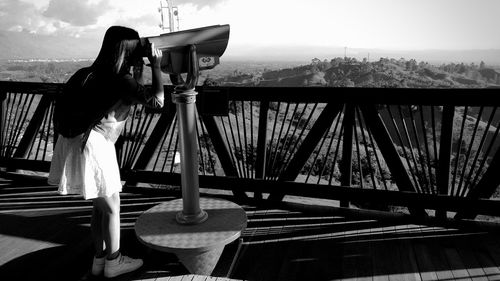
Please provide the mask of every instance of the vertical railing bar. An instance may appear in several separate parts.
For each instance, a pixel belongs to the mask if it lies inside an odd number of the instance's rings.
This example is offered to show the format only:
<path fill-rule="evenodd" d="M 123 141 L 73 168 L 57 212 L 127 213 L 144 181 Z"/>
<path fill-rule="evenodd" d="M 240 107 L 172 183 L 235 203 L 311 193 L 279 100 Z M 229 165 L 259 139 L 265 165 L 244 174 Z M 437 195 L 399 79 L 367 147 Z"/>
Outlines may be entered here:
<path fill-rule="evenodd" d="M 287 143 L 290 143 L 289 140 L 294 135 L 295 131 L 294 129 L 294 133 L 290 134 L 290 130 L 293 122 L 293 119 L 298 107 L 298 103 L 295 103 L 295 107 L 292 113 L 290 118 L 290 122 L 288 123 L 288 127 L 285 134 L 283 143 L 282 144 L 277 155 L 279 155 L 279 159 L 285 159 L 287 156 L 287 154 L 291 145 L 289 144 L 287 149 L 284 148 L 287 146 Z M 283 162 L 278 168 L 278 175 L 283 171 L 282 169 L 286 162 Z M 282 128 L 284 127 L 288 113 L 289 112 L 287 111 L 283 121 L 284 121 L 283 124 Z M 295 129 L 297 128 L 295 125 Z M 290 102 L 289 105 L 291 104 Z M 284 149 L 284 154 L 283 152 Z M 288 110 L 288 106 L 287 109 Z"/>
<path fill-rule="evenodd" d="M 257 132 L 257 144 L 255 166 L 255 179 L 265 179 L 267 169 L 266 164 L 268 156 L 267 152 L 268 150 L 267 144 L 268 138 L 268 130 L 269 108 L 270 102 L 262 99 L 259 103 L 258 129 Z M 260 200 L 263 199 L 262 192 L 254 192 L 254 199 Z"/>
<path fill-rule="evenodd" d="M 450 175 L 451 161 L 452 147 L 454 128 L 455 113 L 456 109 L 454 105 L 444 105 L 442 111 L 440 139 L 440 143 L 439 160 L 437 170 L 437 189 L 439 195 L 447 196 L 451 196 L 450 191 Z M 437 207 L 435 215 L 437 218 L 446 219 L 448 215 L 447 210 Z"/>
<path fill-rule="evenodd" d="M 129 150 L 130 143 L 128 139 L 128 136 L 132 135 L 131 134 L 132 129 L 130 127 L 130 123 L 129 121 L 129 125 L 125 124 L 121 137 L 123 139 L 123 143 L 121 146 L 120 152 L 121 164 L 122 167 L 126 165 L 126 164 L 128 153 L 127 151 Z"/>
<path fill-rule="evenodd" d="M 436 108 L 435 106 L 431 106 L 431 120 L 432 124 L 431 125 L 432 129 L 434 156 L 434 175 L 435 173 L 434 194 L 438 193 L 437 192 L 438 187 L 437 180 L 437 162 L 439 161 L 437 143 L 437 134 L 436 123 L 435 112 Z"/>
<path fill-rule="evenodd" d="M 40 128 L 40 129 L 44 134 L 45 132 L 45 138 L 49 139 L 48 138 L 49 130 L 51 121 L 50 116 L 51 118 L 52 104 L 54 103 L 50 103 L 48 110 L 46 111 L 44 123 Z M 47 146 L 47 141 L 45 141 L 44 150 L 43 148 L 42 159 L 41 159 L 42 161 L 45 157 L 44 158 Z M 41 135 L 40 138 L 40 143 L 41 143 L 43 139 L 43 135 Z M 47 126 L 47 130 L 45 130 L 45 125 Z M 35 159 L 38 160 L 38 156 L 36 156 Z"/>
<path fill-rule="evenodd" d="M 176 151 L 174 146 L 172 149 L 172 144 L 174 140 L 174 136 L 176 129 L 178 121 L 177 118 L 178 118 L 177 113 L 174 118 L 171 127 L 170 125 L 171 129 L 170 136 L 164 161 L 162 167 L 161 171 L 164 172 L 167 164 L 168 162 L 168 157 L 170 153 L 171 150 L 173 150 L 173 154 L 172 158 L 174 159 L 175 157 L 175 153 Z"/>
<path fill-rule="evenodd" d="M 18 133 L 18 129 L 17 129 L 20 125 L 20 123 L 13 122 L 18 118 L 18 113 L 20 106 L 21 101 L 23 97 L 26 94 L 22 93 L 19 95 L 14 95 L 14 98 L 11 107 L 9 124 L 13 124 L 10 127 L 10 136 L 8 142 L 8 152 L 6 156 L 8 157 L 12 156 L 12 154 L 15 142 L 16 136 L 17 131 Z M 17 101 L 17 106 L 14 105 Z M 15 106 L 15 111 L 14 112 L 14 108 Z"/>
<path fill-rule="evenodd" d="M 250 145 L 252 150 L 251 153 L 252 158 L 251 159 L 251 178 L 255 179 L 255 166 L 256 156 L 254 153 L 255 150 L 256 152 L 256 148 L 254 146 L 254 134 L 253 125 L 254 125 L 253 121 L 254 117 L 253 110 L 253 101 L 250 101 Z"/>
<path fill-rule="evenodd" d="M 241 174 L 240 168 L 237 162 L 236 156 L 234 155 L 235 153 L 235 149 L 232 149 L 227 131 L 225 126 L 224 121 L 222 117 L 220 117 L 220 120 L 221 122 L 228 147 L 228 152 L 229 150 L 230 157 L 233 162 L 238 174 L 239 177 Z M 228 123 L 231 123 L 229 114 L 227 117 L 228 121 Z"/>
<path fill-rule="evenodd" d="M 169 141 L 167 147 L 167 149 L 165 153 L 165 157 L 161 166 L 160 172 L 164 172 L 168 161 L 168 156 L 170 152 L 170 148 L 173 141 L 173 136 L 174 126 L 171 126 L 172 128 L 170 132 L 170 136 Z M 163 151 L 163 142 L 162 144 L 159 148 L 158 156 L 160 156 Z M 164 141 L 166 141 L 166 140 L 168 136 L 168 131 L 165 135 Z M 176 117 L 175 116 L 173 122 L 177 121 L 176 120 Z M 155 162 L 154 168 L 156 169 L 156 164 Z"/>
<path fill-rule="evenodd" d="M 235 161 L 236 161 L 235 164 L 237 165 L 239 173 L 239 176 L 243 178 L 245 177 L 244 167 L 242 167 L 242 165 L 241 161 L 237 158 L 236 151 L 237 144 L 234 132 L 233 125 L 231 121 L 230 116 L 228 116 L 228 124 L 230 131 L 232 140 L 234 145 Z M 237 125 L 237 119 L 236 121 L 237 116 L 237 112 L 234 114 L 235 118 L 235 122 Z M 241 138 L 240 140 L 240 150 L 241 148 Z M 235 104 L 234 100 L 233 102 L 233 106 Z"/>
<path fill-rule="evenodd" d="M 388 190 L 388 188 L 381 163 L 380 159 L 379 159 L 372 132 L 371 131 L 366 124 L 366 119 L 365 121 L 365 125 L 367 129 L 368 134 L 372 148 L 373 149 L 376 161 L 381 175 L 382 181 L 384 185 L 385 190 Z"/>
<path fill-rule="evenodd" d="M 352 186 L 353 171 L 352 167 L 353 157 L 353 133 L 355 125 L 355 105 L 348 103 L 344 106 L 343 130 L 342 147 L 342 161 L 339 170 L 341 174 L 340 178 L 340 182 L 342 186 Z M 340 200 L 340 207 L 349 207 L 349 201 L 345 200 Z"/>
<path fill-rule="evenodd" d="M 122 146 L 121 153 L 121 160 L 122 166 L 126 166 L 127 158 L 130 144 L 130 140 L 129 140 L 132 130 L 132 126 L 134 122 L 134 118 L 132 117 L 130 121 L 126 123 L 125 122 L 124 128 L 122 132 L 122 137 L 124 138 L 124 142 Z M 132 114 L 133 117 L 136 114 Z M 134 111 L 135 109 L 137 107 L 134 107 Z"/>
<path fill-rule="evenodd" d="M 11 121 L 12 117 L 12 112 L 14 107 L 13 104 L 13 96 L 14 98 L 18 97 L 9 92 L 9 93 L 6 94 L 5 104 L 6 102 L 5 109 L 5 119 L 4 123 L 5 125 L 3 138 L 4 136 L 4 138 L 2 143 L 5 145 L 4 149 L 7 153 L 7 149 L 9 144 L 9 137 L 12 135 L 8 132 L 10 132 L 13 130 L 9 128 L 13 125 Z"/>
<path fill-rule="evenodd" d="M 211 144 L 212 143 L 210 138 L 207 132 L 203 119 L 200 114 L 199 119 L 199 120 L 202 132 L 206 146 L 207 152 L 209 158 L 209 162 L 213 171 L 213 175 L 215 176 L 216 175 L 215 166 L 215 161 L 214 157 L 211 152 L 210 147 L 209 140 Z"/>
<path fill-rule="evenodd" d="M 397 125 L 391 109 L 390 110 L 390 105 L 387 105 L 387 109 L 399 141 L 402 147 L 403 154 L 408 166 L 409 172 L 415 185 L 415 189 L 418 190 L 418 184 L 416 179 L 415 178 L 415 173 L 414 173 L 406 150 L 404 141 L 398 126 Z"/>
<path fill-rule="evenodd" d="M 332 161 L 332 167 L 330 171 L 329 180 L 328 186 L 332 184 L 333 176 L 335 169 L 335 165 L 336 165 L 339 153 L 340 145 L 343 139 L 344 125 L 343 119 L 342 117 L 342 122 L 340 122 L 340 116 L 341 115 L 339 112 L 339 121 L 341 124 L 338 136 L 336 147 L 336 149 L 333 160 Z M 332 138 L 332 142 L 334 138 L 334 136 L 333 135 Z"/>
<path fill-rule="evenodd" d="M 247 137 L 246 122 L 245 109 L 244 102 L 243 100 L 241 101 L 242 113 L 243 130 L 244 140 L 244 150 L 242 149 L 244 152 L 246 168 L 246 176 L 247 178 L 251 178 L 251 170 L 249 166 L 250 162 L 250 161 L 248 158 L 249 154 L 248 153 L 248 144 Z"/>
<path fill-rule="evenodd" d="M 287 117 L 290 105 L 289 101 L 286 106 L 284 115 L 281 124 L 280 128 L 276 145 L 277 145 L 274 155 L 274 156 L 270 157 L 272 158 L 272 162 L 270 166 L 271 170 L 271 175 L 274 177 L 271 179 L 275 180 L 279 177 L 279 173 L 275 174 L 276 170 L 275 164 L 278 157 L 278 151 L 283 148 L 282 138 L 283 130 L 285 126 L 286 121 L 286 117 Z M 280 166 L 284 166 L 286 162 L 284 162 L 280 164 L 282 165 Z"/>
<path fill-rule="evenodd" d="M 53 100 L 51 96 L 47 95 L 42 95 L 41 99 L 31 117 L 31 119 L 28 123 L 26 120 L 29 110 L 25 105 L 27 111 L 22 110 L 22 115 L 24 115 L 24 118 L 20 118 L 22 123 L 22 124 L 27 123 L 26 127 L 20 126 L 18 134 L 15 141 L 18 145 L 13 155 L 14 158 L 27 158 L 30 146 L 34 144 L 36 140 L 36 136 L 39 131 L 42 124 L 45 120 L 44 116 L 46 116 L 47 111 Z M 17 139 L 21 134 L 21 130 L 24 130 L 21 139 L 18 143 Z"/>
<path fill-rule="evenodd" d="M 146 106 L 141 106 L 141 108 L 139 112 L 139 120 L 135 121 L 137 115 L 138 105 L 136 105 L 134 111 L 131 124 L 133 132 L 132 135 L 128 137 L 129 141 L 131 144 L 128 152 L 127 153 L 127 158 L 125 163 L 126 167 L 132 167 L 132 163 L 134 156 L 134 150 L 135 152 L 137 146 L 140 146 L 140 142 L 137 138 L 139 132 L 143 130 L 144 125 L 146 124 L 142 122 L 142 118 L 145 107 Z M 135 125 L 135 129 L 133 128 L 134 123 Z"/>
<path fill-rule="evenodd" d="M 32 151 L 35 146 L 36 141 L 37 137 L 36 137 L 40 132 L 40 127 L 37 132 L 36 132 L 32 142 L 30 143 L 30 147 L 28 151 L 28 153 L 26 159 L 28 159 Z M 45 125 L 46 121 L 47 111 L 45 111 L 41 127 L 42 129 Z M 38 153 L 40 150 L 41 143 L 39 141 L 37 150 L 35 154 L 35 161 L 38 157 Z M 21 109 L 21 114 L 25 113 L 24 112 L 24 108 Z M 17 140 L 16 141 L 17 143 Z"/>
<path fill-rule="evenodd" d="M 481 118 L 483 111 L 484 107 L 482 106 L 481 106 L 477 117 L 476 124 L 475 124 L 472 136 L 471 135 L 469 146 L 466 154 L 466 158 L 463 165 L 459 183 L 458 188 L 458 192 L 459 190 L 460 194 L 464 193 L 461 191 L 463 182 L 464 182 L 465 171 L 466 171 L 470 156 L 471 155 L 474 142 L 478 127 L 480 122 L 481 122 Z"/>
<path fill-rule="evenodd" d="M 241 156 L 241 160 L 237 160 L 239 165 L 241 161 L 242 178 L 243 177 L 248 179 L 247 170 L 245 169 L 246 157 L 243 145 L 241 139 L 241 135 L 239 125 L 237 103 L 238 102 L 234 101 L 232 103 L 234 107 L 234 111 L 235 111 L 234 115 L 236 126 L 237 137 L 239 145 Z M 233 134 L 232 125 L 230 122 L 231 133 Z M 235 147 L 236 145 L 236 140 L 235 142 Z M 233 139 L 235 140 L 234 137 L 233 135 Z"/>
<path fill-rule="evenodd" d="M 51 103 L 50 106 L 49 110 L 50 112 L 48 118 L 49 122 L 47 124 L 47 128 L 45 136 L 45 143 L 42 158 L 42 160 L 45 160 L 46 157 L 49 140 L 50 129 L 51 127 L 53 116 L 54 103 Z"/>
<path fill-rule="evenodd" d="M 201 119 L 197 111 L 195 111 L 195 117 L 197 120 L 197 122 L 195 122 L 195 126 L 197 138 L 198 148 L 199 160 L 200 158 L 199 165 L 201 166 L 203 173 L 203 175 L 206 175 L 206 170 L 205 163 L 204 159 L 200 133 L 201 131 L 199 127 L 199 126 L 203 126 L 201 124 Z"/>
<path fill-rule="evenodd" d="M 131 142 L 131 138 L 133 130 L 133 126 L 135 123 L 135 114 L 137 109 L 137 105 L 135 105 L 133 109 L 132 117 L 130 121 L 126 123 L 124 127 L 126 128 L 123 135 L 125 139 L 124 144 L 122 150 L 123 157 L 122 164 L 124 166 L 126 166 L 128 161 L 129 152 L 131 149 L 132 144 Z M 127 127 L 128 124 L 128 129 Z"/>
<path fill-rule="evenodd" d="M 319 156 L 322 148 L 328 136 L 328 132 L 330 132 L 333 125 L 333 121 L 329 127 L 322 139 L 320 143 L 316 153 L 314 159 L 308 172 L 306 178 L 305 183 L 308 183 L 309 178 Z M 322 172 L 325 168 L 326 164 L 326 160 L 324 160 L 322 166 L 321 171 L 318 175 L 317 185 L 318 184 L 319 184 L 321 179 L 322 173 Z M 328 148 L 324 158 L 324 159 L 327 159 L 328 155 Z"/>
<path fill-rule="evenodd" d="M 153 171 L 155 171 L 161 154 L 162 153 L 162 149 L 167 138 L 168 134 L 169 130 L 170 132 L 171 125 L 168 125 L 167 129 L 166 129 L 164 134 L 162 138 L 162 140 L 158 148 L 158 153 L 156 154 L 156 158 L 152 168 Z"/>
<path fill-rule="evenodd" d="M 295 151 L 296 145 L 294 145 L 293 149 L 290 150 L 291 146 L 292 148 L 292 143 L 293 139 L 290 139 L 292 140 L 288 142 L 288 146 L 286 150 L 282 159 L 285 159 L 284 163 L 288 163 L 294 151 Z M 310 103 L 306 103 L 303 107 L 302 111 L 299 117 L 299 122 L 296 124 L 298 125 L 302 119 L 307 108 L 309 104 Z M 292 118 L 290 124 L 292 123 L 297 109 L 299 105 L 297 102 L 293 115 L 292 113 Z M 291 136 L 295 136 L 299 126 L 295 126 L 295 127 L 291 135 Z M 280 175 L 283 171 L 285 165 L 282 165 L 280 171 L 279 170 Z M 296 144 L 300 138 L 301 136 L 300 137 L 296 139 L 294 144 Z M 305 130 L 301 130 L 302 133 Z"/>
<path fill-rule="evenodd" d="M 167 150 L 165 154 L 165 157 L 162 168 L 161 172 L 165 171 L 166 166 L 168 162 L 168 157 L 170 153 L 171 150 L 173 150 L 173 156 L 171 157 L 175 157 L 175 147 L 171 147 L 174 142 L 174 136 L 175 134 L 178 121 L 178 115 L 176 114 L 173 119 L 170 128 L 170 136 L 169 141 L 167 146 Z"/>
<path fill-rule="evenodd" d="M 275 130 L 277 125 L 279 115 L 281 104 L 281 102 L 278 102 L 276 111 L 275 116 L 271 137 L 267 151 L 266 155 L 268 155 L 266 163 L 266 179 L 270 179 L 271 177 L 271 173 L 272 171 L 270 165 L 272 158 L 271 153 L 275 134 Z M 278 148 L 278 144 L 276 144 L 276 149 Z"/>
<path fill-rule="evenodd" d="M 460 130 L 459 139 L 457 145 L 457 151 L 455 157 L 455 162 L 451 184 L 451 189 L 450 193 L 452 196 L 456 196 L 455 192 L 458 192 L 458 186 L 456 186 L 456 178 L 457 180 L 459 161 L 462 149 L 462 143 L 464 132 L 466 119 L 467 119 L 468 106 L 465 106 L 464 109 L 462 117 L 462 121 Z"/>
<path fill-rule="evenodd" d="M 402 112 L 402 106 L 398 105 L 400 115 L 404 129 L 405 136 L 408 143 L 411 156 L 414 166 L 415 176 L 414 174 L 416 181 L 416 186 L 418 190 L 423 194 L 423 190 L 421 186 L 420 179 L 420 172 L 418 166 L 418 165 L 414 151 L 413 145 L 410 136 L 408 127 L 406 123 L 406 121 Z M 411 106 L 407 105 L 409 112 L 411 112 Z"/>
<path fill-rule="evenodd" d="M 414 169 L 411 169 L 413 176 L 415 180 L 415 186 L 419 192 L 422 192 L 422 189 L 420 185 L 418 165 L 417 163 L 417 159 L 415 158 L 415 154 L 413 151 L 413 144 L 412 146 L 410 135 L 408 131 L 408 126 L 406 125 L 406 121 L 403 114 L 403 110 L 401 105 L 398 105 L 399 115 L 400 118 L 403 125 L 404 133 L 405 138 L 406 136 L 406 140 L 408 143 L 408 149 L 410 150 L 411 160 L 413 161 Z M 410 106 L 408 104 L 408 110 L 412 111 L 411 110 Z M 407 151 L 406 150 L 406 146 L 403 146 L 403 150 Z M 411 167 L 411 163 L 408 163 L 408 166 Z"/>
<path fill-rule="evenodd" d="M 127 137 L 127 142 L 128 144 L 125 158 L 124 167 L 131 167 L 129 166 L 131 159 L 132 153 L 136 144 L 136 139 L 137 133 L 139 129 L 140 120 L 136 120 L 137 113 L 139 106 L 140 105 L 135 105 L 132 117 L 129 123 L 130 123 L 130 133 Z M 142 120 L 142 113 L 140 117 Z M 145 107 L 141 107 L 141 111 L 143 108 Z"/>
<path fill-rule="evenodd" d="M 123 167 L 126 168 L 131 168 L 132 166 L 132 162 L 134 157 L 134 153 L 135 149 L 138 144 L 140 145 L 140 142 L 138 138 L 138 134 L 140 131 L 140 126 L 142 119 L 142 112 L 144 108 L 145 107 L 141 107 L 141 111 L 139 112 L 139 116 L 140 116 L 139 120 L 135 120 L 135 115 L 136 117 L 137 113 L 135 110 L 131 119 L 132 119 L 130 123 L 131 128 L 130 131 L 130 135 L 127 136 L 128 141 L 126 142 L 130 143 L 130 145 L 126 154 L 126 158 Z M 136 105 L 135 108 L 136 109 L 140 106 Z"/>
<path fill-rule="evenodd" d="M 198 138 L 198 148 L 200 157 L 200 161 L 203 172 L 203 176 L 204 175 L 208 174 L 206 172 L 205 162 L 203 154 L 202 139 L 203 139 L 206 148 L 209 152 L 209 147 L 207 147 L 206 139 L 203 132 L 204 131 L 202 128 L 203 126 L 201 117 L 198 113 L 198 111 L 195 111 L 195 117 L 197 120 L 196 124 L 195 122 L 196 127 L 196 131 Z M 207 157 L 208 155 L 208 151 L 207 153 Z"/>
<path fill-rule="evenodd" d="M 5 156 L 10 157 L 12 156 L 14 147 L 13 146 L 13 139 L 15 138 L 16 128 L 16 124 L 15 120 L 17 119 L 17 111 L 19 108 L 19 106 L 16 107 L 16 102 L 18 102 L 18 99 L 21 99 L 23 94 L 17 95 L 14 93 L 9 93 L 10 95 L 9 99 L 10 103 L 10 109 L 8 110 L 9 114 L 9 119 L 7 123 L 8 129 L 5 131 L 10 133 L 8 135 L 6 132 L 6 152 Z"/>
<path fill-rule="evenodd" d="M 466 186 L 462 189 L 462 192 L 460 196 L 464 196 L 466 190 L 467 190 L 471 187 L 470 182 L 471 178 L 476 166 L 476 164 L 479 158 L 479 156 L 485 142 L 487 136 L 495 114 L 497 109 L 497 106 L 495 106 L 492 111 L 488 120 L 486 128 L 484 130 L 483 135 L 476 151 L 477 151 L 471 165 L 471 167 L 468 174 L 467 179 L 465 182 Z M 477 173 L 480 173 L 480 170 L 477 170 Z"/>
<path fill-rule="evenodd" d="M 209 150 L 210 146 L 208 148 L 207 146 L 208 155 L 210 163 L 211 169 L 212 167 L 213 175 L 216 176 L 217 176 L 216 171 L 216 162 L 215 155 L 213 155 L 210 149 Z M 207 144 L 210 140 L 210 143 L 212 143 L 212 141 L 208 135 L 205 135 L 205 141 Z M 203 125 L 202 128 L 203 130 L 207 130 L 206 129 Z M 209 132 L 205 133 L 208 134 L 208 133 Z"/>
<path fill-rule="evenodd" d="M 319 174 L 318 180 L 317 184 L 319 184 L 320 180 L 323 175 L 325 171 L 326 165 L 333 143 L 334 138 L 337 132 L 338 126 L 340 122 L 341 117 L 339 116 L 342 114 L 338 114 L 334 129 L 331 136 L 329 145 L 325 154 L 323 167 L 322 168 Z M 328 136 L 328 132 L 330 132 L 334 122 L 331 123 L 330 127 L 324 137 L 325 141 Z M 332 162 L 334 167 L 336 162 Z M 321 147 L 323 146 L 323 142 L 320 146 Z M 317 154 L 318 156 L 320 150 L 319 150 Z M 313 168 L 314 166 L 315 162 L 314 164 L 313 162 Z M 313 161 L 316 162 L 316 159 Z"/>
<path fill-rule="evenodd" d="M 34 141 L 32 143 L 31 147 L 33 147 L 36 141 L 36 135 L 39 135 L 41 131 L 42 133 L 44 128 L 47 122 L 48 117 L 49 113 L 49 110 L 46 110 L 44 115 L 44 119 L 41 126 L 40 127 L 35 135 Z M 38 143 L 37 150 L 35 156 L 35 160 L 38 160 L 38 156 L 40 151 L 42 139 L 41 137 L 39 138 L 38 139 Z M 29 151 L 26 158 L 29 158 L 30 153 Z M 31 151 L 31 148 L 30 149 Z"/>
<path fill-rule="evenodd" d="M 428 180 L 426 172 L 424 158 L 421 150 L 421 146 L 418 133 L 417 132 L 417 128 L 416 123 L 411 106 L 408 106 L 409 111 L 410 115 L 410 120 L 412 124 L 412 127 L 414 135 L 416 142 L 418 157 L 418 162 L 421 166 L 421 172 L 424 179 L 422 182 L 422 189 L 423 191 L 426 183 L 428 185 L 425 189 L 426 193 L 430 193 L 430 185 L 428 184 Z"/>
<path fill-rule="evenodd" d="M 356 112 L 358 117 L 358 122 L 361 133 L 363 143 L 364 143 L 365 152 L 366 156 L 368 162 L 369 170 L 372 180 L 374 189 L 377 189 L 377 186 L 374 172 L 374 168 L 371 162 L 371 157 L 369 152 L 367 139 L 365 133 L 365 129 L 368 130 L 368 128 L 367 127 L 363 125 L 364 121 L 360 112 L 359 108 L 356 108 Z M 376 151 L 373 152 L 376 153 Z"/>
<path fill-rule="evenodd" d="M 318 103 L 315 103 L 304 125 L 304 129 L 300 132 L 294 143 L 294 145 L 291 151 L 292 151 L 292 153 L 288 154 L 288 156 L 283 163 L 284 163 L 280 172 L 284 171 L 288 164 L 291 158 L 294 153 L 293 152 L 297 150 L 296 149 L 310 121 L 315 112 L 318 105 Z M 309 106 L 309 104 L 305 105 L 308 106 Z"/>
<path fill-rule="evenodd" d="M 490 142 L 479 167 L 478 168 L 478 174 L 477 172 L 471 184 L 471 187 L 474 188 L 477 184 L 479 179 L 480 173 L 485 165 L 492 148 L 493 148 L 496 139 L 500 131 L 500 126 L 497 125 L 495 132 Z"/>
<path fill-rule="evenodd" d="M 425 145 L 426 159 L 426 163 L 429 176 L 429 182 L 428 191 L 432 194 L 434 189 L 433 185 L 433 181 L 432 179 L 433 177 L 431 164 L 430 155 L 430 151 L 428 142 L 426 126 L 425 127 L 424 111 L 424 107 L 421 105 L 419 105 L 420 117 L 420 119 L 422 131 L 423 140 Z"/>
<path fill-rule="evenodd" d="M 5 136 L 7 133 L 6 128 L 8 124 L 6 121 L 7 117 L 7 103 L 8 93 L 6 92 L 0 92 L 0 156 L 4 156 L 4 152 L 6 144 L 5 141 Z"/>
<path fill-rule="evenodd" d="M 237 157 L 236 152 L 237 148 L 237 144 L 235 139 L 231 119 L 229 114 L 228 119 L 229 132 L 231 133 L 231 137 L 234 149 L 232 149 L 228 139 L 228 145 L 229 151 L 231 151 L 234 157 L 234 159 L 233 157 L 234 163 L 237 168 L 239 177 L 244 177 L 244 174 L 242 170 L 240 162 Z M 225 132 L 225 126 L 223 122 L 223 127 Z"/>
<path fill-rule="evenodd" d="M 364 176 L 362 170 L 361 153 L 359 144 L 358 133 L 358 126 L 359 118 L 356 118 L 356 106 L 354 109 L 354 121 L 353 126 L 354 124 L 353 130 L 355 143 L 357 156 L 358 164 L 359 177 L 360 179 L 359 181 L 361 189 L 362 188 L 364 188 Z"/>
<path fill-rule="evenodd" d="M 148 114 L 145 112 L 145 108 L 143 105 L 143 109 L 141 112 L 141 117 L 144 113 L 144 120 L 140 129 L 138 133 L 140 133 L 134 149 L 132 152 L 130 163 L 130 168 L 134 167 L 134 164 L 137 160 L 140 151 L 146 137 L 146 134 L 150 127 L 153 119 L 153 115 L 152 114 Z M 142 122 L 142 117 L 141 120 Z"/>
<path fill-rule="evenodd" d="M 139 142 L 139 145 L 137 145 L 135 150 L 133 153 L 134 157 L 132 159 L 131 167 L 135 166 L 134 165 L 134 162 L 137 162 L 137 160 L 142 144 L 144 141 L 146 137 L 146 133 L 149 129 L 153 120 L 153 116 L 152 114 L 148 117 L 146 114 L 145 119 L 149 121 L 146 121 L 142 124 L 148 124 L 144 126 L 146 127 L 141 128 L 141 133 Z"/>
<path fill-rule="evenodd" d="M 28 95 L 30 94 L 22 94 L 19 100 L 18 104 L 18 108 L 16 108 L 16 111 L 15 116 L 18 122 L 17 123 L 13 136 L 13 141 L 10 146 L 12 150 L 16 145 L 21 134 L 23 128 L 23 124 L 25 124 L 29 111 L 26 107 L 26 106 L 28 99 Z M 24 100 L 24 103 L 22 107 L 20 106 L 22 101 L 23 100 Z M 20 107 L 21 111 L 17 114 Z M 32 100 L 34 99 L 34 95 L 32 95 Z M 26 95 L 24 99 L 24 95 Z"/>
<path fill-rule="evenodd" d="M 173 153 L 171 161 L 170 173 L 173 173 L 175 165 L 175 156 L 177 151 L 178 151 L 179 134 L 178 132 L 175 136 L 175 142 L 174 146 Z M 168 161 L 168 158 L 167 159 Z"/>

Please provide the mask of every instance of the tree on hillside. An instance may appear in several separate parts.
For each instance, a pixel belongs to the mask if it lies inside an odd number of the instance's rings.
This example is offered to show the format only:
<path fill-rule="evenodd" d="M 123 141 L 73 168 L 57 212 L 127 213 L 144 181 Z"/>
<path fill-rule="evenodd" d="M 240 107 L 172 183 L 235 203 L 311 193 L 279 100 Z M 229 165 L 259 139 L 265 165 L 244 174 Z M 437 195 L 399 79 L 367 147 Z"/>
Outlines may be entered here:
<path fill-rule="evenodd" d="M 406 61 L 405 66 L 407 71 L 416 71 L 418 69 L 417 62 L 415 59 L 410 59 L 412 60 Z"/>

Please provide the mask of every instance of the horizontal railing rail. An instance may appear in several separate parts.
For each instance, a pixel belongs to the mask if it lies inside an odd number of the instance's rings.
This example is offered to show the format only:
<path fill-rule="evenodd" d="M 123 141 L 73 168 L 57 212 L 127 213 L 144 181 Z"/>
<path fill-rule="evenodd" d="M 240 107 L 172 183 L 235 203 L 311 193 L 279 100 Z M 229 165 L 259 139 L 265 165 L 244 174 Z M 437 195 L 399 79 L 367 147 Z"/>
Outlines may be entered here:
<path fill-rule="evenodd" d="M 496 211 L 487 209 L 500 206 L 496 200 L 496 192 L 500 179 L 496 172 L 500 169 L 499 135 L 500 119 L 498 96 L 500 89 L 328 88 L 324 87 L 298 88 L 250 87 L 199 87 L 197 124 L 201 183 L 211 188 L 230 189 L 240 200 L 249 197 L 278 201 L 289 195 L 323 198 L 327 193 L 329 199 L 341 200 L 341 206 L 348 206 L 348 200 L 364 208 L 386 208 L 391 205 L 407 207 L 415 215 L 427 215 L 426 209 L 437 210 L 436 216 L 445 217 L 448 211 L 457 213 L 457 218 L 473 218 L 478 214 L 497 215 Z M 28 169 L 47 172 L 50 165 L 54 140 L 52 118 L 55 98 L 62 90 L 63 84 L 12 82 L 0 82 L 1 117 L 0 150 L 1 165 L 7 169 Z M 155 186 L 180 184 L 172 180 L 180 173 L 178 149 L 179 145 L 175 107 L 169 102 L 163 110 L 150 110 L 140 105 L 135 106 L 131 112 L 122 135 L 116 145 L 118 159 L 124 178 L 131 189 L 137 183 L 151 183 Z M 166 86 L 165 93 L 173 92 L 173 87 Z M 210 179 L 216 179 L 217 185 L 209 185 Z M 165 182 L 158 181 L 162 174 Z"/>

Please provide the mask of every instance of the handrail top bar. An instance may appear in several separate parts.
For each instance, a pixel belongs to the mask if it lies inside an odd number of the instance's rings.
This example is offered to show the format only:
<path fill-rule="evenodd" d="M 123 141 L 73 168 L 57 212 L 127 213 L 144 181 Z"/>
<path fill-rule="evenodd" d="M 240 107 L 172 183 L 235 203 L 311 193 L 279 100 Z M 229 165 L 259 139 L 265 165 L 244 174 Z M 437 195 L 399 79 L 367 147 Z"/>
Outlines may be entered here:
<path fill-rule="evenodd" d="M 500 92 L 500 87 L 480 88 L 351 88 L 329 87 L 213 87 L 197 86 L 196 90 L 201 94 L 210 95 L 225 95 L 230 100 L 259 101 L 305 103 L 326 103 L 330 102 L 360 104 L 388 104 L 435 105 L 476 106 L 500 106 L 499 98 Z M 27 92 L 37 94 L 56 94 L 64 84 L 59 83 L 23 82 L 13 81 L 0 81 L 0 93 L 10 92 L 19 93 Z M 173 85 L 164 85 L 167 92 L 173 92 Z"/>

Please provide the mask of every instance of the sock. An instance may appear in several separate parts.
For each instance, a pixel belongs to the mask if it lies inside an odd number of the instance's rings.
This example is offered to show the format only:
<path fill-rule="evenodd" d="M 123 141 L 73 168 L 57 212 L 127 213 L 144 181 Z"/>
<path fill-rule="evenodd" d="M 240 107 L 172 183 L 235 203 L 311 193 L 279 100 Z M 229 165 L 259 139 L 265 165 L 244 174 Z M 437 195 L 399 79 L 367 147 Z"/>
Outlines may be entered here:
<path fill-rule="evenodd" d="M 112 254 L 106 259 L 111 260 L 118 258 L 120 254 L 120 251 L 119 250 L 117 251 Z"/>

